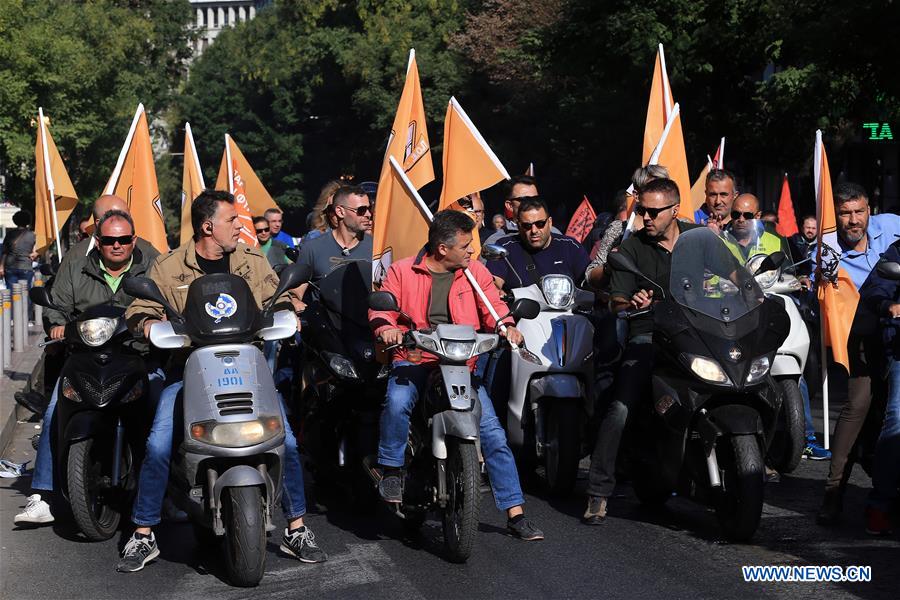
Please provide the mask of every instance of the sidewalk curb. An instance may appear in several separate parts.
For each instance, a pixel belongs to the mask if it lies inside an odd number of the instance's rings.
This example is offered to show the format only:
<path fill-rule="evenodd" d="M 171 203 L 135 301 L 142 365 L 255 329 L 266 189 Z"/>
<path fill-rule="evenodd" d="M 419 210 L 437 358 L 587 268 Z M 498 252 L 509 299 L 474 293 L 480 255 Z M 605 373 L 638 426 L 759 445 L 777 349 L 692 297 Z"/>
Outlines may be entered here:
<path fill-rule="evenodd" d="M 0 441 L 0 457 L 6 452 L 8 445 L 12 440 L 18 418 L 27 418 L 31 413 L 17 404 L 13 395 L 25 387 L 35 365 L 44 350 L 36 345 L 43 339 L 39 331 L 35 329 L 29 333 L 25 351 L 11 354 L 11 362 L 9 368 L 3 370 L 2 379 L 2 390 L 0 390 Z"/>

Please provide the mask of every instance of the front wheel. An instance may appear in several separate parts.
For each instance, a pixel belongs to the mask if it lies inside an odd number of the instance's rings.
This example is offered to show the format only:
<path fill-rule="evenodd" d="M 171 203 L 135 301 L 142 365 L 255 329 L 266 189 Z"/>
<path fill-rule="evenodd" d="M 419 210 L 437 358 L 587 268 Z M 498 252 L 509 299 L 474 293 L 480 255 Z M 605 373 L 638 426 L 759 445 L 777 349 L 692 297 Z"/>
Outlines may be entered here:
<path fill-rule="evenodd" d="M 782 473 L 789 473 L 796 469 L 801 459 L 803 450 L 805 446 L 805 419 L 803 398 L 800 391 L 798 381 L 790 378 L 779 381 L 783 397 L 782 407 L 778 417 L 778 425 L 775 431 L 772 442 L 767 453 L 767 461 L 772 468 Z"/>
<path fill-rule="evenodd" d="M 255 587 L 263 577 L 265 565 L 266 543 L 265 524 L 261 491 L 259 487 L 233 487 L 227 489 L 222 497 L 225 538 L 224 546 L 226 569 L 233 584 L 242 587 Z"/>
<path fill-rule="evenodd" d="M 480 471 L 476 448 L 473 442 L 450 438 L 448 442 L 448 456 L 446 464 L 447 487 L 449 496 L 447 505 L 442 514 L 444 543 L 448 558 L 451 562 L 462 563 L 469 558 L 477 531 Z"/>
<path fill-rule="evenodd" d="M 555 496 L 568 495 L 575 486 L 580 458 L 581 443 L 579 415 L 579 407 L 575 402 L 556 398 L 545 400 L 545 409 L 546 419 L 545 424 L 546 448 L 544 457 L 546 478 L 550 493 Z"/>
<path fill-rule="evenodd" d="M 111 459 L 103 460 L 100 449 L 92 438 L 76 441 L 69 448 L 67 467 L 67 473 L 69 500 L 74 518 L 81 532 L 91 541 L 101 541 L 109 539 L 114 535 L 118 528 L 121 516 L 119 510 L 110 504 L 110 498 L 104 498 L 103 490 L 109 486 L 108 475 L 104 476 L 105 466 L 111 464 Z"/>
<path fill-rule="evenodd" d="M 720 525 L 726 538 L 732 541 L 741 542 L 749 540 L 754 534 L 759 524 L 762 511 L 765 469 L 759 443 L 755 435 L 739 435 L 730 438 L 730 445 L 727 438 L 721 438 L 716 448 L 720 467 L 724 470 L 723 485 L 715 510 Z"/>

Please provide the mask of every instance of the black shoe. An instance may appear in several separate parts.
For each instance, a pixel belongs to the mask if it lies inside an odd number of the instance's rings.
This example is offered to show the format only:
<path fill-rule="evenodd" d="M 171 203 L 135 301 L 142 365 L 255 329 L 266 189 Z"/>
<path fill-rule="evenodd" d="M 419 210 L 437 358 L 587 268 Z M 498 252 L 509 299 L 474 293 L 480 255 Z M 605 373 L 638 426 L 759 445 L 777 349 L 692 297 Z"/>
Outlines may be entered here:
<path fill-rule="evenodd" d="M 280 548 L 281 551 L 296 558 L 302 562 L 309 563 L 314 563 L 325 562 L 327 559 L 327 554 L 316 544 L 314 535 L 311 529 L 307 525 L 292 531 L 285 529 Z"/>
<path fill-rule="evenodd" d="M 149 562 L 159 556 L 159 550 L 155 540 L 155 536 L 152 531 L 149 536 L 140 536 L 136 533 L 131 536 L 124 549 L 122 557 L 115 568 L 119 572 L 133 572 L 140 571 Z"/>
<path fill-rule="evenodd" d="M 816 518 L 816 522 L 820 525 L 825 526 L 834 526 L 839 522 L 842 511 L 842 490 L 826 490 L 822 505 Z"/>
<path fill-rule="evenodd" d="M 396 504 L 402 503 L 403 495 L 403 482 L 402 471 L 398 469 L 384 472 L 382 478 L 378 484 L 378 491 L 384 501 L 389 503 Z"/>
<path fill-rule="evenodd" d="M 32 412 L 40 416 L 42 416 L 49 405 L 49 400 L 44 395 L 34 391 L 23 392 L 22 390 L 14 394 L 14 398 L 17 403 Z"/>
<path fill-rule="evenodd" d="M 607 515 L 607 498 L 599 496 L 589 496 L 587 508 L 582 518 L 582 522 L 587 525 L 600 525 L 605 522 Z"/>
<path fill-rule="evenodd" d="M 508 531 L 515 537 L 524 541 L 533 541 L 544 540 L 544 533 L 539 529 L 530 521 L 526 517 L 516 521 L 508 520 L 507 525 Z"/>

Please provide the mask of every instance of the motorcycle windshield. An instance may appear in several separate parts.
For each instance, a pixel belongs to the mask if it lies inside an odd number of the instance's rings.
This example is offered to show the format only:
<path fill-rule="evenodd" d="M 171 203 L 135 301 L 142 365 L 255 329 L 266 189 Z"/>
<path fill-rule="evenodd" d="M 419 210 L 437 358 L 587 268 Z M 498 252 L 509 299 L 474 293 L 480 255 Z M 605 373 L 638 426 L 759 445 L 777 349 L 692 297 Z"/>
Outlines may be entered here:
<path fill-rule="evenodd" d="M 368 332 L 368 298 L 371 288 L 371 261 L 353 261 L 337 267 L 318 282 L 319 301 L 328 309 L 333 325 L 337 331 L 354 330 L 354 335 L 359 335 L 359 331 Z"/>
<path fill-rule="evenodd" d="M 680 234 L 672 253 L 669 289 L 671 298 L 681 306 L 723 322 L 730 322 L 738 319 L 761 306 L 765 298 L 761 289 L 750 273 L 725 242 L 710 229 L 704 227 L 689 230 Z"/>

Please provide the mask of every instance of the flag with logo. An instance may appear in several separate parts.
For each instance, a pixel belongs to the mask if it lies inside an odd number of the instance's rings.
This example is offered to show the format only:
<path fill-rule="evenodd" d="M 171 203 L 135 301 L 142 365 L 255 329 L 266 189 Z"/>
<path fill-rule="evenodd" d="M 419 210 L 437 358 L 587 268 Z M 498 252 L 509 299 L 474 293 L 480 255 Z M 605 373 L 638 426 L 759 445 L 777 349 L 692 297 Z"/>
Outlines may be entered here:
<path fill-rule="evenodd" d="M 642 165 L 650 164 L 650 158 L 662 139 L 663 133 L 672 116 L 675 105 L 667 73 L 663 44 L 659 44 L 651 84 L 651 88 L 645 124 L 642 158 Z"/>
<path fill-rule="evenodd" d="M 35 232 L 37 252 L 41 253 L 46 250 L 55 242 L 59 258 L 63 254 L 60 242 L 59 230 L 67 220 L 78 201 L 76 193 L 49 130 L 49 119 L 45 117 L 41 108 L 39 107 L 35 151 Z"/>
<path fill-rule="evenodd" d="M 785 172 L 778 206 L 778 223 L 776 226 L 776 232 L 783 237 L 788 237 L 799 232 L 788 181 L 787 173 Z"/>
<path fill-rule="evenodd" d="M 252 209 L 249 199 L 247 178 L 252 171 L 242 155 L 238 156 L 239 150 L 229 134 L 225 134 L 225 147 L 217 178 L 216 190 L 227 191 L 235 197 L 235 205 L 241 225 L 241 229 L 239 241 L 255 247 L 259 245 L 253 224 L 253 216 L 259 216 L 264 213 L 265 207 L 261 211 Z"/>
<path fill-rule="evenodd" d="M 134 117 L 127 137 L 119 156 L 114 170 L 104 190 L 104 195 L 115 195 L 125 200 L 135 224 L 136 235 L 146 240 L 162 253 L 169 251 L 158 187 L 148 122 L 143 104 L 139 104 Z"/>
<path fill-rule="evenodd" d="M 837 235 L 837 227 L 828 162 L 820 130 L 816 135 L 814 162 L 814 182 L 815 186 L 818 226 L 818 244 L 816 274 L 818 295 L 821 311 L 821 322 L 824 345 L 832 348 L 834 360 L 842 365 L 849 371 L 848 339 L 859 300 L 859 293 L 846 270 L 828 263 L 840 255 L 841 251 Z M 837 255 L 823 249 L 823 244 L 831 248 Z"/>
<path fill-rule="evenodd" d="M 676 103 L 673 109 L 670 120 L 663 131 L 660 141 L 650 158 L 648 164 L 657 164 L 663 166 L 668 170 L 670 179 L 677 184 L 681 200 L 677 217 L 694 223 L 694 212 L 690 201 L 691 191 L 680 113 L 680 106 Z"/>
<path fill-rule="evenodd" d="M 714 169 L 724 169 L 724 158 L 725 138 L 722 136 L 719 146 L 716 151 L 715 156 L 711 158 L 707 155 L 707 162 L 703 169 L 691 188 L 691 202 L 694 211 L 698 210 L 705 202 L 706 196 L 705 183 L 709 172 Z"/>
<path fill-rule="evenodd" d="M 564 235 L 574 238 L 580 242 L 583 242 L 592 229 L 597 215 L 585 194 L 581 203 L 571 218 Z"/>
<path fill-rule="evenodd" d="M 373 229 L 373 275 L 375 282 L 380 281 L 391 262 L 417 253 L 427 239 L 427 222 L 422 217 L 416 204 L 409 201 L 408 194 L 402 187 L 395 170 L 399 168 L 416 191 L 434 180 L 434 173 L 418 70 L 414 50 L 410 50 L 405 82 L 393 123 L 380 176 L 375 205 L 376 212 Z M 392 166 L 391 159 L 396 163 L 397 167 Z"/>
<path fill-rule="evenodd" d="M 193 229 L 191 219 L 191 205 L 194 199 L 205 189 L 205 185 L 194 141 L 190 124 L 186 122 L 185 127 L 184 157 L 181 203 L 181 220 L 180 243 L 184 244 L 193 237 Z"/>
<path fill-rule="evenodd" d="M 268 208 L 279 208 L 256 174 L 236 143 L 230 135 L 226 134 L 226 150 L 223 155 L 219 170 L 215 187 L 216 190 L 232 192 L 233 182 L 229 184 L 229 179 L 233 179 L 236 171 L 240 177 L 246 198 L 246 206 L 251 216 L 262 216 Z M 226 155 L 230 157 L 228 161 L 232 166 L 231 172 L 223 167 L 226 163 Z"/>

